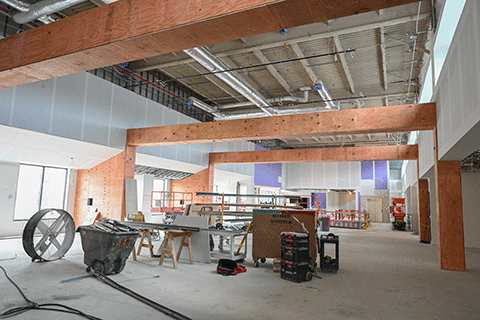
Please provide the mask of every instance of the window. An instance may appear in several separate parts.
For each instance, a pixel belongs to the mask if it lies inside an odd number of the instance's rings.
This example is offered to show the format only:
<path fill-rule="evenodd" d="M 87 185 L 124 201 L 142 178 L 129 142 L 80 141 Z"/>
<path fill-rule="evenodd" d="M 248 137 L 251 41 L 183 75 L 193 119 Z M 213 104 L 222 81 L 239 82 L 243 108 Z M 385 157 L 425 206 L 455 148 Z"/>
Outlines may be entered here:
<path fill-rule="evenodd" d="M 67 169 L 56 168 L 28 165 L 20 165 L 17 186 L 17 192 L 15 202 L 14 220 L 28 220 L 33 214 L 42 209 L 49 208 L 54 208 L 65 209 L 65 203 L 67 183 Z"/>

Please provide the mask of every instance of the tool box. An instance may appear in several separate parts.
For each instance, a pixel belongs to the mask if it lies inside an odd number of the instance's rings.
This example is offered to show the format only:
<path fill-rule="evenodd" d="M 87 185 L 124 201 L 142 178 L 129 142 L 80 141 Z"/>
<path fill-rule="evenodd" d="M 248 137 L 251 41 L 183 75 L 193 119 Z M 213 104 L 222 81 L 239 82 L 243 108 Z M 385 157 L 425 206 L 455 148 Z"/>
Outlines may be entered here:
<path fill-rule="evenodd" d="M 308 281 L 312 280 L 312 275 L 310 271 L 310 266 L 307 262 L 299 263 L 295 263 L 291 261 L 286 260 L 282 260 L 281 265 L 281 278 L 287 280 L 299 283 L 301 282 Z"/>
<path fill-rule="evenodd" d="M 282 232 L 281 235 L 281 242 L 282 246 L 295 247 L 293 248 L 301 247 L 308 248 L 309 246 L 309 236 L 307 233 L 295 232 Z"/>
<path fill-rule="evenodd" d="M 309 261 L 310 261 L 309 248 L 309 234 L 300 232 L 281 232 L 281 244 L 282 242 L 281 251 L 282 255 L 281 266 L 281 278 L 284 279 L 299 283 L 305 281 L 310 281 L 312 278 Z"/>
<path fill-rule="evenodd" d="M 308 246 L 304 247 L 298 247 L 282 246 L 282 260 L 286 260 L 295 262 L 297 263 L 304 262 L 308 263 L 309 261 L 309 250 Z"/>

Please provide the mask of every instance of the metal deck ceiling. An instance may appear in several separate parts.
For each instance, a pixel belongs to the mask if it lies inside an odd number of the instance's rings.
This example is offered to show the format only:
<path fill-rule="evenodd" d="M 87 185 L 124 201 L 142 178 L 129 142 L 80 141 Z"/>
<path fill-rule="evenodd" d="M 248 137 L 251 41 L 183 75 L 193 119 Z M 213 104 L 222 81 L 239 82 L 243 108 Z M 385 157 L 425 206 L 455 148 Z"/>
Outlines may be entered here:
<path fill-rule="evenodd" d="M 341 109 L 364 108 L 416 103 L 426 71 L 424 63 L 429 53 L 428 49 L 432 26 L 430 0 L 357 15 L 290 29 L 287 33 L 274 32 L 205 47 L 266 99 L 291 95 L 301 96 L 300 88 L 307 87 L 313 88 L 315 78 L 322 80 L 335 101 L 340 104 Z M 200 65 L 182 51 L 131 63 L 130 68 L 135 71 L 158 70 L 174 78 L 204 97 L 203 101 L 228 115 L 257 113 L 261 110 L 257 106 L 231 107 L 232 103 L 243 102 L 247 100 Z M 370 145 L 407 144 L 408 133 L 389 134 L 354 135 L 338 137 L 312 137 L 301 139 L 284 139 L 269 144 L 281 148 L 297 148 Z M 323 107 L 324 103 L 318 93 L 312 90 L 307 103 L 284 102 L 272 106 L 277 109 Z M 345 50 L 355 50 L 348 53 L 337 53 Z"/>
<path fill-rule="evenodd" d="M 157 168 L 158 167 L 153 167 L 141 165 L 135 165 L 135 174 L 141 175 L 143 174 L 147 174 L 154 175 L 154 177 L 158 179 L 181 180 L 192 175 L 192 173 L 178 171 L 174 170 Z"/>

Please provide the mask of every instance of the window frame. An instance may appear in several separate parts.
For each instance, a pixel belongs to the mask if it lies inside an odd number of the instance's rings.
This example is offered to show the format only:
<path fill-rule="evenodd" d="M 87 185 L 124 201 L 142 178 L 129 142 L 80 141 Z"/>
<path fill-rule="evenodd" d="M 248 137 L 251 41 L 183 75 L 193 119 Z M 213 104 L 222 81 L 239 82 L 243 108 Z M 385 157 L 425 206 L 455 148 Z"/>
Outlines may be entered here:
<path fill-rule="evenodd" d="M 71 171 L 69 168 L 56 167 L 52 166 L 45 166 L 32 164 L 20 163 L 18 168 L 18 172 L 16 186 L 14 206 L 13 215 L 13 222 L 22 222 L 27 221 L 31 218 L 16 218 L 16 214 L 18 194 L 18 189 L 20 174 L 19 175 L 21 166 L 37 167 L 42 168 L 42 175 L 40 189 L 40 196 L 38 204 L 38 210 L 32 213 L 32 215 L 39 211 L 42 206 L 43 197 L 45 180 L 45 170 L 48 168 L 53 169 L 66 170 L 65 177 L 63 191 L 64 189 L 63 195 L 62 208 L 57 208 L 60 209 L 66 210 L 68 198 L 69 188 L 69 183 Z"/>

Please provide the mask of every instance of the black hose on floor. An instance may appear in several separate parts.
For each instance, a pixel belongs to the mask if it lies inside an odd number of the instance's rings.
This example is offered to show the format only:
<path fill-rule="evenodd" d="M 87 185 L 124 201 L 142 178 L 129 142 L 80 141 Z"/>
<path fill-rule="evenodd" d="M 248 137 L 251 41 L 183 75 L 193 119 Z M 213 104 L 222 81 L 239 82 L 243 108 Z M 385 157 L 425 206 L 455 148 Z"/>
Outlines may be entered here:
<path fill-rule="evenodd" d="M 194 320 L 190 318 L 158 303 L 140 295 L 133 291 L 123 286 L 112 280 L 106 276 L 95 271 L 94 271 L 93 275 L 105 283 L 118 290 L 132 297 L 153 308 L 175 319 L 180 320 Z"/>

